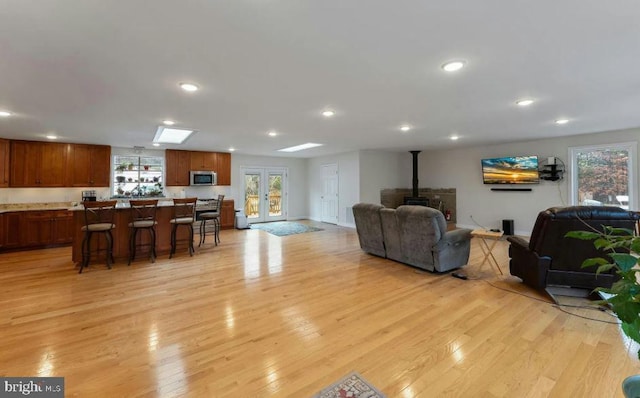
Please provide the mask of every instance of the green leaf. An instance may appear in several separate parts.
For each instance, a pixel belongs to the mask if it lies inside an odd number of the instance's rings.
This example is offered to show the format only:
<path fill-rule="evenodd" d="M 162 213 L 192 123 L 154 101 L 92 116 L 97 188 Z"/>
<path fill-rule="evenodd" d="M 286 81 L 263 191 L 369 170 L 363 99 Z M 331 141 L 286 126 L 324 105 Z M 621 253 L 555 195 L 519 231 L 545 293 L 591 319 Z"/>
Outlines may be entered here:
<path fill-rule="evenodd" d="M 615 261 L 615 263 L 619 266 L 622 271 L 628 271 L 636 265 L 638 260 L 637 258 L 629 254 L 623 253 L 613 253 L 608 255 Z"/>
<path fill-rule="evenodd" d="M 612 269 L 612 268 L 616 268 L 614 264 L 605 264 L 600 266 L 599 266 L 596 271 L 596 275 L 606 272 Z"/>
<path fill-rule="evenodd" d="M 594 246 L 598 249 L 607 249 L 611 244 L 612 243 L 608 240 L 602 237 L 598 237 L 594 242 Z"/>
<path fill-rule="evenodd" d="M 591 267 L 596 266 L 601 266 L 606 264 L 610 264 L 610 261 L 607 260 L 603 258 L 591 258 L 584 260 L 581 266 L 583 268 Z"/>
<path fill-rule="evenodd" d="M 634 233 L 634 231 L 630 229 L 624 228 L 618 228 L 609 226 L 605 226 L 604 228 L 607 234 L 622 236 L 632 236 Z"/>
<path fill-rule="evenodd" d="M 633 324 L 635 322 L 640 322 L 639 313 L 640 315 L 640 303 L 630 302 L 632 301 L 627 301 L 622 298 L 615 300 L 612 297 L 609 301 L 613 303 L 613 310 L 621 321 L 625 323 Z"/>
<path fill-rule="evenodd" d="M 631 323 L 623 322 L 622 323 L 621 327 L 624 332 L 627 336 L 633 340 L 638 343 L 640 343 L 640 318 L 636 317 L 635 321 Z"/>
<path fill-rule="evenodd" d="M 636 253 L 640 253 L 640 238 L 636 237 L 637 238 L 633 238 L 631 243 L 630 248 L 631 251 Z"/>
<path fill-rule="evenodd" d="M 565 237 L 574 238 L 584 240 L 594 240 L 600 237 L 601 235 L 602 234 L 593 232 L 585 231 L 571 231 L 566 234 L 565 233 Z"/>

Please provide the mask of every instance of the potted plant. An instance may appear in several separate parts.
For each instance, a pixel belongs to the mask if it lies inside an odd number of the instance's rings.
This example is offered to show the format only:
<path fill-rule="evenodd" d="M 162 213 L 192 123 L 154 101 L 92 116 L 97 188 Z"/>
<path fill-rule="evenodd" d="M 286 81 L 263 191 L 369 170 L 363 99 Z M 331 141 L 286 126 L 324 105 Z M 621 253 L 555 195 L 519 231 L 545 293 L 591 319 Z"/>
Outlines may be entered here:
<path fill-rule="evenodd" d="M 596 248 L 607 252 L 608 259 L 600 257 L 587 259 L 582 264 L 582 268 L 597 266 L 596 274 L 612 270 L 621 278 L 614 283 L 611 288 L 599 288 L 595 290 L 605 293 L 603 302 L 608 304 L 613 312 L 620 321 L 623 332 L 633 341 L 640 344 L 640 283 L 637 276 L 640 271 L 640 236 L 634 236 L 634 230 L 604 226 L 603 232 L 577 231 L 571 231 L 565 236 L 585 240 L 593 240 Z M 627 378 L 623 383 L 623 389 L 627 397 L 640 397 L 640 375 L 635 375 Z M 640 348 L 637 353 L 640 360 Z"/>
<path fill-rule="evenodd" d="M 134 166 L 134 163 L 128 163 L 127 168 L 129 170 L 133 170 Z"/>
<path fill-rule="evenodd" d="M 116 166 L 115 170 L 119 172 L 122 172 L 126 170 L 128 166 L 127 164 L 120 164 Z"/>

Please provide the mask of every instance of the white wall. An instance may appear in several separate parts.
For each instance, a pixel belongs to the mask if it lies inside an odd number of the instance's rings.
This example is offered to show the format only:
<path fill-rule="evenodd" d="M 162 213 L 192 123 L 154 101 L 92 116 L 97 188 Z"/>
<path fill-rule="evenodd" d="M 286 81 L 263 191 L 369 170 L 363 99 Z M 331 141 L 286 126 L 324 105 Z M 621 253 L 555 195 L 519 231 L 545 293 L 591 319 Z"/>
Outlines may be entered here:
<path fill-rule="evenodd" d="M 569 197 L 570 174 L 568 152 L 568 147 L 636 141 L 640 138 L 640 129 L 625 130 L 516 143 L 447 150 L 426 151 L 420 154 L 419 173 L 420 187 L 443 188 L 457 188 L 457 226 L 473 228 L 477 227 L 471 218 L 483 226 L 490 228 L 502 228 L 502 219 L 514 219 L 515 234 L 529 235 L 539 211 L 550 207 L 568 205 Z M 496 186 L 482 184 L 480 160 L 486 157 L 537 155 L 541 158 L 556 156 L 566 164 L 568 171 L 559 182 L 542 181 L 539 185 L 531 185 L 532 192 L 494 192 L 489 189 Z M 411 156 L 401 159 L 400 173 L 403 179 L 402 186 L 411 187 Z M 639 171 L 637 160 L 633 167 L 637 176 Z"/>
<path fill-rule="evenodd" d="M 307 180 L 308 176 L 307 169 L 308 160 L 301 158 L 288 158 L 255 156 L 232 154 L 231 159 L 231 184 L 230 197 L 234 199 L 236 208 L 241 208 L 244 200 L 242 173 L 240 168 L 245 167 L 263 168 L 268 167 L 284 167 L 288 168 L 288 176 L 287 219 L 291 220 L 309 218 L 308 197 L 309 185 Z"/>
<path fill-rule="evenodd" d="M 338 209 L 338 225 L 350 226 L 354 226 L 351 208 L 355 203 L 359 202 L 360 192 L 360 177 L 359 152 L 349 152 L 337 155 L 314 158 L 308 160 L 309 202 L 309 218 L 320 222 L 322 214 L 322 166 L 328 164 L 337 164 L 338 168 L 338 191 L 339 196 Z"/>
<path fill-rule="evenodd" d="M 397 188 L 400 181 L 400 162 L 404 154 L 400 153 L 375 150 L 361 150 L 359 154 L 360 184 L 359 197 L 359 202 L 374 203 L 380 203 L 380 190 L 387 188 Z"/>

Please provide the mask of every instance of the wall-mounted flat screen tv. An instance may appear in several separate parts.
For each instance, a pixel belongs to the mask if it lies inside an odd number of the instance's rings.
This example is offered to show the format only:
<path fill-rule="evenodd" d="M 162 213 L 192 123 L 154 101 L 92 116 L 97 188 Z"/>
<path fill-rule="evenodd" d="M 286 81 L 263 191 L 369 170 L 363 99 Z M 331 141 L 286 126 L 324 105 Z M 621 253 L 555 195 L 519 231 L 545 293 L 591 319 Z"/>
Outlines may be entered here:
<path fill-rule="evenodd" d="M 485 159 L 481 159 L 483 179 L 484 184 L 535 184 L 539 183 L 538 159 L 537 156 L 516 156 L 512 157 L 505 157 Z"/>

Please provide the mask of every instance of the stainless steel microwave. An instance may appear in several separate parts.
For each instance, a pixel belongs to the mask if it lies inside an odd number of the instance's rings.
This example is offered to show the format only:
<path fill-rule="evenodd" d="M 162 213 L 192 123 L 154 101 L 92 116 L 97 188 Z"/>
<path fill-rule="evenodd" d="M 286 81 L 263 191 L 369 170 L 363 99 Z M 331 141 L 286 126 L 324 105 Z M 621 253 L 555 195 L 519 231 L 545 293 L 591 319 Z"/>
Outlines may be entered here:
<path fill-rule="evenodd" d="M 190 186 L 211 186 L 217 184 L 217 176 L 216 172 L 212 171 L 190 171 Z"/>

